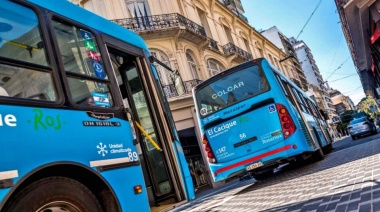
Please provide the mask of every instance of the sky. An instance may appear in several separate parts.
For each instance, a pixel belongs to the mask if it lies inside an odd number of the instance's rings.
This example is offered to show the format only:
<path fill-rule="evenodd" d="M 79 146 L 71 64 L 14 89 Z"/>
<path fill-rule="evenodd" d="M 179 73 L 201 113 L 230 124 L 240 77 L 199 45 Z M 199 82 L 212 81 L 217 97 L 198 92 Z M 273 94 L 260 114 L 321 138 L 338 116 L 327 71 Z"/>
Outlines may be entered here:
<path fill-rule="evenodd" d="M 288 37 L 294 37 L 304 41 L 311 51 L 324 81 L 328 81 L 330 88 L 339 90 L 342 94 L 351 98 L 355 105 L 365 96 L 360 80 L 355 67 L 340 24 L 340 18 L 333 0 L 294 0 L 241 0 L 245 12 L 244 14 L 248 19 L 250 25 L 259 31 L 268 29 L 273 26 L 277 27 L 281 33 Z M 309 18 L 309 22 L 305 25 Z"/>

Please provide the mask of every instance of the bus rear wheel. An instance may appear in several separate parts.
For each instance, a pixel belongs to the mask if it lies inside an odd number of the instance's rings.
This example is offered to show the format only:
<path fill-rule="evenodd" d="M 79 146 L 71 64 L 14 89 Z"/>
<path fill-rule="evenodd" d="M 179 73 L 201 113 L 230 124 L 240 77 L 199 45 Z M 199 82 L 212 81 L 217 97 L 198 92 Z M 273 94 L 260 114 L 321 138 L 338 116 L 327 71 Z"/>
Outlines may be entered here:
<path fill-rule="evenodd" d="M 98 212 L 102 211 L 100 204 L 90 190 L 82 184 L 72 179 L 63 177 L 48 177 L 35 182 L 28 186 L 19 193 L 10 204 L 6 211 L 12 212 L 13 211 L 24 211 L 47 212 L 45 211 L 54 212 L 68 212 L 66 211 L 75 212 Z"/>
<path fill-rule="evenodd" d="M 322 148 L 319 148 L 318 150 L 313 153 L 313 155 L 312 159 L 315 161 L 319 161 L 323 160 L 325 156 L 324 155 Z"/>

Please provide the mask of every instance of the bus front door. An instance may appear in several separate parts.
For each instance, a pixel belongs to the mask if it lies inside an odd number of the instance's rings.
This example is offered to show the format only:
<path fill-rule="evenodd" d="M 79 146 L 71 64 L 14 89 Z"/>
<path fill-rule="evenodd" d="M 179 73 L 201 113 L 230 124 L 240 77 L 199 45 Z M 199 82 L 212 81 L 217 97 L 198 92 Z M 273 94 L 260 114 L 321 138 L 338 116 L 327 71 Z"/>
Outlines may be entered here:
<path fill-rule="evenodd" d="M 151 206 L 159 205 L 165 203 L 173 203 L 177 201 L 176 191 L 173 185 L 173 179 L 170 175 L 167 162 L 165 155 L 161 149 L 162 145 L 155 121 L 152 114 L 154 109 L 150 104 L 147 98 L 149 98 L 147 89 L 144 85 L 140 70 L 137 62 L 137 58 L 123 51 L 108 47 L 109 54 L 112 60 L 112 64 L 124 102 L 124 106 L 132 110 L 134 124 L 136 127 L 136 132 L 137 146 L 145 180 L 148 195 Z"/>

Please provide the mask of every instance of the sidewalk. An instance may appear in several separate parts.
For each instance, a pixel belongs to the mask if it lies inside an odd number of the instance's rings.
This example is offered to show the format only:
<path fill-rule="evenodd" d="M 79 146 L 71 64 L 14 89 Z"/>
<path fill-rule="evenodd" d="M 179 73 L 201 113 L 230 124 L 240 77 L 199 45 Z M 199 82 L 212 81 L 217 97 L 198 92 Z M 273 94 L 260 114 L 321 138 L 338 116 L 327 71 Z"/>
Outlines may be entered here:
<path fill-rule="evenodd" d="M 238 179 L 234 179 L 227 182 L 223 185 L 216 188 L 212 188 L 211 185 L 209 185 L 199 188 L 195 193 L 195 199 L 194 199 L 187 203 L 171 210 L 168 211 L 173 212 L 180 212 L 187 208 L 191 207 L 193 205 L 199 204 L 200 201 L 201 203 L 204 199 L 209 197 L 227 190 L 233 187 L 237 187 L 255 183 L 257 181 L 253 178 L 249 180 L 241 181 L 237 178 Z"/>
<path fill-rule="evenodd" d="M 222 191 L 240 182 L 239 179 L 234 179 L 232 180 L 225 183 L 225 184 L 218 187 L 214 188 L 210 185 L 209 185 L 202 187 L 198 188 L 198 189 L 195 193 L 195 199 L 191 201 L 196 201 L 197 199 L 204 198 L 206 197 Z"/>

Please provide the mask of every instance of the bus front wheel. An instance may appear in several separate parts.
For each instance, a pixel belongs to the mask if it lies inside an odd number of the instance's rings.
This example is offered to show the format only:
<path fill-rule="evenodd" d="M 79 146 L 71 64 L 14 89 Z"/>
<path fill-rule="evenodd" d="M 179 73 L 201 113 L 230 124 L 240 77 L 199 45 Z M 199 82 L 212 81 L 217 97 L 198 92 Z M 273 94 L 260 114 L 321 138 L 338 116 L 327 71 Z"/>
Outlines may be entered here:
<path fill-rule="evenodd" d="M 102 211 L 100 204 L 90 190 L 82 184 L 72 179 L 63 177 L 49 177 L 37 181 L 28 186 L 17 195 L 11 203 L 6 211 L 32 211 L 41 212 L 50 211 L 65 212 L 63 211 L 77 212 L 81 211 L 86 212 L 95 212 Z"/>

